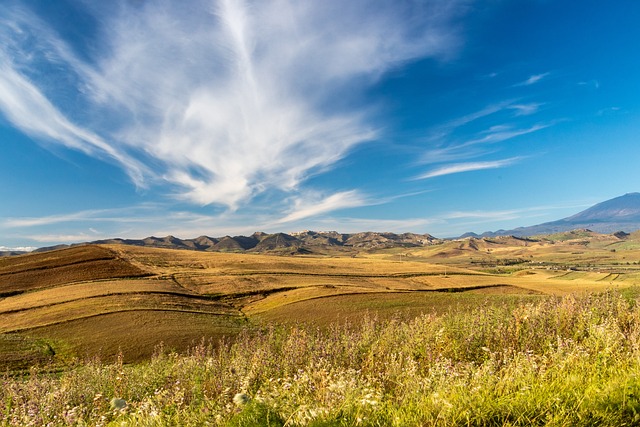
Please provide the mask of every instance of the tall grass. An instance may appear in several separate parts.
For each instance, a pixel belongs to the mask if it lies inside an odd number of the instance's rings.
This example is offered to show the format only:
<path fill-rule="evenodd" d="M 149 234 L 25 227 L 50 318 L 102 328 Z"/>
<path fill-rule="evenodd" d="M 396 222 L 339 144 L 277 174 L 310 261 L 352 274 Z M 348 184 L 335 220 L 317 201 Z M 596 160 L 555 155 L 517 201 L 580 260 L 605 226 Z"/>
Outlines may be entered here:
<path fill-rule="evenodd" d="M 612 292 L 595 295 L 573 296 L 514 306 L 480 305 L 472 314 L 423 315 L 411 321 L 365 319 L 358 325 L 336 326 L 329 330 L 304 327 L 273 328 L 246 332 L 232 343 L 196 346 L 188 355 L 160 352 L 145 364 L 130 365 L 86 360 L 55 376 L 34 368 L 27 377 L 3 376 L 0 392 L 1 426 L 48 425 L 136 425 L 145 426 L 186 425 L 259 426 L 576 426 L 619 426 L 640 424 L 640 309 L 629 299 Z M 112 403 L 114 398 L 126 400 L 126 407 Z"/>

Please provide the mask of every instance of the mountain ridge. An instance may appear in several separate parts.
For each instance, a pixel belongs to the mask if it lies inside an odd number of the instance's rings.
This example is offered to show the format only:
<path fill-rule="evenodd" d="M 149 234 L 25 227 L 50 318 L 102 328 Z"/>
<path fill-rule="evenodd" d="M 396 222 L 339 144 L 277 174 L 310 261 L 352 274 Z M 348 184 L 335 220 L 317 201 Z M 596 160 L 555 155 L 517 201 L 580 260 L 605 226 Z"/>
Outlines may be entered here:
<path fill-rule="evenodd" d="M 326 251 L 351 251 L 355 249 L 364 250 L 397 247 L 419 247 L 438 243 L 443 241 L 428 234 L 377 232 L 345 233 L 339 233 L 335 231 L 321 232 L 307 230 L 300 232 L 294 232 L 289 234 L 280 232 L 271 234 L 262 232 L 256 232 L 249 236 L 229 236 L 217 237 L 201 236 L 191 239 L 181 239 L 171 235 L 164 237 L 149 236 L 143 239 L 129 239 L 117 238 L 105 239 L 69 245 L 60 245 L 36 249 L 34 253 L 88 244 L 120 244 L 147 247 L 217 252 L 277 253 L 290 255 L 316 253 L 321 254 Z"/>
<path fill-rule="evenodd" d="M 493 237 L 510 235 L 522 237 L 551 234 L 565 232 L 577 229 L 586 229 L 600 233 L 609 234 L 621 231 L 629 233 L 640 229 L 640 192 L 632 192 L 598 203 L 587 209 L 565 218 L 536 225 L 508 230 L 489 231 L 481 234 L 466 233 L 459 237 Z"/>
<path fill-rule="evenodd" d="M 236 252 L 284 254 L 288 255 L 336 252 L 352 252 L 356 250 L 367 250 L 400 247 L 418 247 L 437 244 L 452 239 L 439 239 L 429 234 L 378 232 L 340 233 L 336 231 L 319 231 L 306 230 L 292 233 L 272 233 L 256 232 L 248 236 L 232 236 L 212 237 L 204 235 L 189 239 L 181 239 L 171 235 L 160 237 L 151 236 L 141 239 L 112 238 L 68 245 L 59 245 L 36 249 L 34 253 L 88 244 L 122 244 L 148 247 L 217 252 Z M 584 230 L 605 234 L 621 233 L 620 236 L 640 230 L 640 192 L 633 192 L 602 202 L 566 218 L 536 225 L 508 230 L 489 231 L 481 234 L 466 233 L 456 239 L 473 238 L 477 239 L 507 236 L 522 238 L 568 232 L 575 230 Z M 0 252 L 0 256 L 18 255 L 26 252 L 16 251 Z"/>

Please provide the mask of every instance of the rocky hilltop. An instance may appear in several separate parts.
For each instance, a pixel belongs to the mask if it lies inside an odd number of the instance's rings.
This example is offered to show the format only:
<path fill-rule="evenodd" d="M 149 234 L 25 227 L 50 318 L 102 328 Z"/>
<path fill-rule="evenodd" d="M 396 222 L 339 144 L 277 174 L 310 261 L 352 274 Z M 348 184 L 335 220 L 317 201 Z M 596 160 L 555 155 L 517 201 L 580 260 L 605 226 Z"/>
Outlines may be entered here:
<path fill-rule="evenodd" d="M 373 232 L 366 232 L 350 234 L 340 233 L 333 231 L 326 232 L 306 231 L 287 234 L 257 232 L 247 236 L 230 236 L 216 237 L 202 236 L 191 239 L 181 239 L 173 236 L 159 237 L 152 236 L 142 239 L 127 239 L 117 238 L 87 242 L 94 244 L 120 244 L 159 248 L 193 250 L 215 252 L 237 252 L 299 254 L 316 253 L 320 254 L 339 251 L 365 250 L 398 247 L 417 247 L 435 244 L 442 241 L 428 234 Z M 34 252 L 63 248 L 66 245 L 38 249 Z"/>

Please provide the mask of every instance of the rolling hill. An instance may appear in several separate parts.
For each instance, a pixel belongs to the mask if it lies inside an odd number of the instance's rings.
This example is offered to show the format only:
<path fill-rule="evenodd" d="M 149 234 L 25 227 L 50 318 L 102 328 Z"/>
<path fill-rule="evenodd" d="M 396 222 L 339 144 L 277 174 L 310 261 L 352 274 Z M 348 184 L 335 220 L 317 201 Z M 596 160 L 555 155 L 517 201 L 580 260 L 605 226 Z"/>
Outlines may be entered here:
<path fill-rule="evenodd" d="M 291 235 L 253 235 L 269 252 L 276 248 L 290 249 L 303 240 L 313 240 L 317 246 L 342 244 L 376 249 L 333 252 L 328 256 L 296 252 L 296 256 L 284 256 L 277 252 L 267 254 L 244 249 L 237 253 L 185 249 L 193 247 L 174 238 L 148 239 L 142 243 L 160 247 L 126 244 L 86 245 L 0 258 L 0 369 L 20 370 L 33 364 L 52 360 L 59 364 L 70 358 L 92 356 L 111 358 L 121 352 L 127 361 L 149 358 L 159 344 L 183 352 L 201 340 L 233 339 L 240 331 L 271 323 L 309 322 L 324 325 L 338 321 L 359 321 L 369 313 L 378 316 L 413 316 L 426 312 L 472 310 L 480 304 L 498 303 L 591 290 L 627 287 L 640 284 L 640 233 L 608 235 L 579 230 L 534 238 L 501 237 L 477 239 L 473 238 L 434 242 L 424 236 L 365 233 L 354 235 L 308 232 Z M 200 238 L 190 242 L 213 247 L 225 240 L 237 251 L 243 240 Z M 395 246 L 399 240 L 406 246 Z"/>

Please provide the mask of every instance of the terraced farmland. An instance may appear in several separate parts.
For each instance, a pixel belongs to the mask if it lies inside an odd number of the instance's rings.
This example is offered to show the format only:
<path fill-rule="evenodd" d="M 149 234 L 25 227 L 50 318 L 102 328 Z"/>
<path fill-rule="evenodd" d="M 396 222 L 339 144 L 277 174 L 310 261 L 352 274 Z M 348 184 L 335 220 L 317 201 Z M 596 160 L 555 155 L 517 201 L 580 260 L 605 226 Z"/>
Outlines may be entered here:
<path fill-rule="evenodd" d="M 565 271 L 538 265 L 535 257 L 549 257 L 550 246 L 563 253 L 570 242 L 561 246 L 548 244 L 525 245 L 519 242 L 504 244 L 494 242 L 487 245 L 451 243 L 432 249 L 373 251 L 352 256 L 274 256 L 259 254 L 214 253 L 117 245 L 91 245 L 0 259 L 0 355 L 4 368 L 21 369 L 37 362 L 53 361 L 57 363 L 74 357 L 99 356 L 110 360 L 121 352 L 128 362 L 148 358 L 160 345 L 182 352 L 203 339 L 217 342 L 222 338 L 231 339 L 242 330 L 272 323 L 310 323 L 322 326 L 337 322 L 358 321 L 368 316 L 412 318 L 422 313 L 466 312 L 488 304 L 521 304 L 551 295 L 629 287 L 639 283 L 634 270 Z M 518 256 L 533 258 L 534 262 L 503 268 L 488 269 L 463 255 L 483 250 L 484 257 L 514 259 Z"/>
<path fill-rule="evenodd" d="M 121 351 L 130 361 L 150 356 L 158 345 L 162 344 L 183 350 L 204 337 L 215 339 L 236 334 L 247 323 L 244 315 L 234 307 L 215 299 L 186 290 L 170 278 L 162 277 L 133 264 L 108 247 L 83 246 L 75 248 L 3 259 L 0 268 L 0 291 L 4 297 L 0 301 L 0 351 L 7 367 L 23 367 L 35 361 L 100 355 L 109 358 Z"/>

